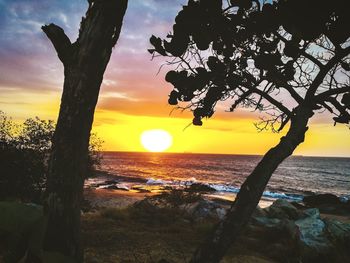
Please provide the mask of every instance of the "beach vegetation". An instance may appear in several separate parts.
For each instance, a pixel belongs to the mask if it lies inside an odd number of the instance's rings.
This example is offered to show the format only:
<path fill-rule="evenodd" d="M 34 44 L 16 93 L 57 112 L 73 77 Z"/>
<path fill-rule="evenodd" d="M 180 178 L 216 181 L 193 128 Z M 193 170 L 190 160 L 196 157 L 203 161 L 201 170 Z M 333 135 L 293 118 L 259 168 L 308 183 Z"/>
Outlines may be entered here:
<path fill-rule="evenodd" d="M 28 202 L 42 203 L 42 199 L 46 184 L 49 154 L 51 147 L 51 141 L 54 133 L 55 123 L 50 120 L 43 120 L 37 117 L 33 118 L 29 118 L 20 123 L 14 121 L 3 112 L 0 111 L 0 161 L 1 165 L 0 188 L 0 199 L 16 199 Z M 90 137 L 89 150 L 89 156 L 87 177 L 91 176 L 100 163 L 101 159 L 100 151 L 102 150 L 103 141 L 95 133 Z"/>

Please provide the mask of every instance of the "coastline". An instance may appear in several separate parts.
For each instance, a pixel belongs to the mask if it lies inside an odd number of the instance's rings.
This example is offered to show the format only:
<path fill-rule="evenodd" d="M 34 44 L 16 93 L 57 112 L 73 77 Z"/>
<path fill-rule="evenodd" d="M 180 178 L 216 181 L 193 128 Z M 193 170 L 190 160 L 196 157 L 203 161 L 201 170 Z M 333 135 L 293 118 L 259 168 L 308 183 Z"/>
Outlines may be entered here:
<path fill-rule="evenodd" d="M 196 186 L 200 188 L 204 187 L 204 196 L 210 199 L 214 199 L 216 198 L 233 202 L 240 188 L 226 184 L 214 183 L 210 183 L 196 180 L 196 178 L 189 178 L 185 180 L 173 180 L 149 178 L 147 177 L 117 175 L 108 171 L 102 170 L 96 170 L 93 177 L 87 179 L 85 183 L 85 191 L 95 189 L 96 193 L 100 193 L 100 199 L 103 196 L 109 196 L 109 199 L 112 199 L 113 195 L 116 195 L 127 197 L 132 200 L 139 200 L 147 196 L 154 195 L 172 190 L 173 189 L 185 189 L 192 186 Z M 303 198 L 306 196 L 311 196 L 325 193 L 316 193 L 305 190 L 297 192 L 282 192 L 269 190 L 265 190 L 259 204 L 259 206 L 263 208 L 268 206 L 278 199 L 284 199 L 293 202 L 302 203 Z M 349 197 L 339 196 L 340 200 L 345 203 L 350 202 Z M 199 189 L 200 193 L 203 190 Z M 129 201 L 124 202 L 129 203 Z"/>
<path fill-rule="evenodd" d="M 86 188 L 84 195 L 90 206 L 82 215 L 83 238 L 85 242 L 85 253 L 86 263 L 112 262 L 188 262 L 194 250 L 208 235 L 215 225 L 223 217 L 230 206 L 235 194 L 230 197 L 203 192 L 197 197 L 197 193 L 176 189 L 157 192 L 140 192 L 135 190 L 107 189 Z M 309 207 L 301 202 L 289 202 L 284 199 L 264 201 L 260 203 L 238 241 L 230 250 L 222 262 L 227 263 L 262 263 L 285 262 L 286 258 L 292 262 L 296 262 L 302 258 L 304 262 L 345 262 L 344 258 L 348 258 L 347 241 L 346 236 L 350 238 L 350 209 L 347 214 L 328 213 L 320 212 L 318 208 Z M 191 197 L 183 201 L 182 194 Z M 325 233 L 331 233 L 331 238 Z"/>

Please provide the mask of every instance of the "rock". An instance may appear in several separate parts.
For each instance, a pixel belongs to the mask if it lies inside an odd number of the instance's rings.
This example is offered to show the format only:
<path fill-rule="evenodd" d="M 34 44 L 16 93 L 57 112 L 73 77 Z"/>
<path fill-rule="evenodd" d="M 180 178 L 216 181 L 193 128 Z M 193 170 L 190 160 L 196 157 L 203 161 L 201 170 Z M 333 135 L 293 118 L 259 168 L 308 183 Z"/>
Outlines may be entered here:
<path fill-rule="evenodd" d="M 263 209 L 259 206 L 258 205 L 252 215 L 252 217 L 266 217 L 267 215 L 267 213 L 265 209 Z"/>
<path fill-rule="evenodd" d="M 317 194 L 319 195 L 306 196 L 303 198 L 303 202 L 307 205 L 313 207 L 315 207 L 326 204 L 330 205 L 337 205 L 342 203 L 338 197 L 332 194 Z"/>
<path fill-rule="evenodd" d="M 246 232 L 242 236 L 242 240 L 241 244 L 261 253 L 279 262 L 285 262 L 285 259 L 288 258 L 293 257 L 293 255 L 297 254 L 297 246 L 299 238 L 299 232 L 298 228 L 292 220 L 263 217 L 255 217 L 251 222 L 246 229 Z"/>
<path fill-rule="evenodd" d="M 268 217 L 273 218 L 284 219 L 288 219 L 295 220 L 299 218 L 300 214 L 296 207 L 287 201 L 283 199 L 278 199 L 269 207 L 264 209 L 266 212 Z"/>
<path fill-rule="evenodd" d="M 185 189 L 185 191 L 190 192 L 215 192 L 216 190 L 208 185 L 199 183 L 194 183 L 189 186 L 189 187 Z"/>
<path fill-rule="evenodd" d="M 332 220 L 327 220 L 323 221 L 320 217 L 320 210 L 316 208 L 312 208 L 306 209 L 302 206 L 300 211 L 292 204 L 284 200 L 278 200 L 269 207 L 264 209 L 257 208 L 249 224 L 242 240 L 249 246 L 269 257 L 279 261 L 284 262 L 286 258 L 299 258 L 300 262 L 347 262 L 350 257 L 350 225 Z"/>
<path fill-rule="evenodd" d="M 332 245 L 325 235 L 325 224 L 320 218 L 320 214 L 318 209 L 315 208 L 304 211 L 306 217 L 298 220 L 294 223 L 298 226 L 300 233 L 300 238 L 299 243 L 301 255 L 306 262 L 322 258 L 322 255 L 328 255 L 332 249 Z"/>
<path fill-rule="evenodd" d="M 337 215 L 350 216 L 350 205 L 341 203 L 343 204 L 333 205 L 323 205 L 318 207 L 319 209 L 322 213 L 333 214 Z"/>
<path fill-rule="evenodd" d="M 103 183 L 106 185 L 114 184 L 118 184 L 119 182 L 119 180 L 113 179 L 111 180 L 107 180 Z"/>
<path fill-rule="evenodd" d="M 230 208 L 233 204 L 234 202 L 233 201 L 220 198 L 218 198 L 214 197 L 214 198 L 209 199 L 214 202 L 223 207 Z"/>
<path fill-rule="evenodd" d="M 300 240 L 300 232 L 298 226 L 293 221 L 289 220 L 284 220 L 282 223 L 283 231 L 284 229 L 289 239 L 290 241 L 291 239 L 291 243 L 295 243 L 296 241 Z"/>
<path fill-rule="evenodd" d="M 339 244 L 347 248 L 350 248 L 350 224 L 343 223 L 333 219 L 326 219 L 325 221 L 326 225 L 327 233 L 329 237 L 335 244 Z"/>
<path fill-rule="evenodd" d="M 308 208 L 304 205 L 298 202 L 292 201 L 294 202 L 291 202 L 292 205 L 298 209 L 304 209 Z"/>
<path fill-rule="evenodd" d="M 276 218 L 260 217 L 254 217 L 252 220 L 253 224 L 255 225 L 262 226 L 270 228 L 277 227 L 281 224 L 281 220 Z"/>
<path fill-rule="evenodd" d="M 206 200 L 201 200 L 199 201 L 194 203 L 188 206 L 184 207 L 184 208 L 189 215 L 196 221 L 201 221 L 205 219 L 222 219 L 226 214 L 226 210 L 219 205 L 214 202 Z"/>
<path fill-rule="evenodd" d="M 336 196 L 331 194 L 319 194 L 321 195 L 308 196 L 304 197 L 303 201 L 307 206 L 312 207 L 316 207 L 322 212 L 320 213 L 334 214 L 339 215 L 350 216 L 350 203 L 346 203 Z"/>
<path fill-rule="evenodd" d="M 303 211 L 303 218 L 310 217 L 316 218 L 320 218 L 320 213 L 319 209 L 315 208 L 310 208 Z"/>
<path fill-rule="evenodd" d="M 216 208 L 216 212 L 218 217 L 220 220 L 224 219 L 224 218 L 226 215 L 227 214 L 227 210 L 223 208 Z"/>
<path fill-rule="evenodd" d="M 103 186 L 99 187 L 103 189 L 114 190 L 118 190 L 129 191 L 129 188 L 128 187 L 123 185 L 118 185 L 112 184 L 110 185 L 106 185 L 102 187 Z"/>

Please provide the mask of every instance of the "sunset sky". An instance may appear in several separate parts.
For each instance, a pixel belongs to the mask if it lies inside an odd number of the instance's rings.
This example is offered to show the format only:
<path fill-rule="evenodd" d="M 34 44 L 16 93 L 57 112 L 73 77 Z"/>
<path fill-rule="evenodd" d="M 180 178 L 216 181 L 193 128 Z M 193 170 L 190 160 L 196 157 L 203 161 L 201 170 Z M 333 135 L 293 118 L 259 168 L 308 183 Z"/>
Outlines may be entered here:
<path fill-rule="evenodd" d="M 170 115 L 172 107 L 167 104 L 168 95 L 172 87 L 164 81 L 164 74 L 171 68 L 163 67 L 158 75 L 157 72 L 164 61 L 160 59 L 152 60 L 146 49 L 150 48 L 149 37 L 153 34 L 164 38 L 170 30 L 176 14 L 187 0 L 130 0 L 121 34 L 105 74 L 96 112 L 93 130 L 105 141 L 104 149 L 120 151 L 145 151 L 140 142 L 140 134 L 147 129 L 165 129 L 173 135 L 173 145 L 167 151 L 176 152 L 225 153 L 242 154 L 262 154 L 279 141 L 281 135 L 270 132 L 258 132 L 253 124 L 258 116 L 244 109 L 233 113 L 226 112 L 224 107 L 219 107 L 213 118 L 204 121 L 203 127 L 190 126 L 184 129 L 192 121 L 191 113 L 175 111 Z M 43 24 L 52 22 L 62 27 L 73 43 L 77 36 L 80 21 L 87 8 L 87 0 L 62 0 L 58 1 L 48 0 L 0 0 L 0 110 L 17 120 L 38 116 L 43 119 L 51 119 L 56 120 L 58 112 L 63 80 L 63 68 L 51 44 L 41 30 Z M 333 122 L 330 116 L 317 114 L 311 122 L 305 143 L 298 148 L 295 154 L 325 156 L 350 156 L 350 131 L 348 127 L 340 125 L 333 127 Z"/>

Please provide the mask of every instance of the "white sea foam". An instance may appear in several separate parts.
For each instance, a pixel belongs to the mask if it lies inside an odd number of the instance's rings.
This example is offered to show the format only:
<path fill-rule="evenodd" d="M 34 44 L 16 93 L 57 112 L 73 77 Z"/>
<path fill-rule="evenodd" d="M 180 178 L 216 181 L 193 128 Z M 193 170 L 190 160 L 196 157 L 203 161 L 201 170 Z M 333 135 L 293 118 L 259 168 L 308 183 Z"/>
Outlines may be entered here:
<path fill-rule="evenodd" d="M 286 199 L 296 201 L 302 201 L 303 197 L 302 195 L 290 194 L 280 193 L 268 191 L 265 191 L 263 194 L 263 196 L 268 197 L 275 199 Z"/>
<path fill-rule="evenodd" d="M 127 185 L 123 184 L 117 184 L 116 186 L 119 188 L 117 189 L 130 190 L 130 189 Z"/>
<path fill-rule="evenodd" d="M 159 179 L 149 178 L 146 183 L 146 184 L 151 185 L 172 185 L 172 181 L 165 180 Z"/>
<path fill-rule="evenodd" d="M 346 203 L 349 201 L 350 201 L 350 195 L 342 195 L 344 196 L 340 196 L 339 198 L 341 202 Z"/>
<path fill-rule="evenodd" d="M 220 192 L 226 192 L 237 193 L 239 192 L 239 188 L 232 186 L 220 184 L 210 184 L 208 185 L 217 191 Z"/>
<path fill-rule="evenodd" d="M 240 189 L 240 188 L 233 186 L 225 184 L 205 183 L 198 182 L 195 178 L 191 178 L 187 180 L 183 181 L 179 180 L 166 180 L 150 178 L 146 181 L 148 185 L 164 185 L 176 187 L 187 187 L 195 183 L 200 183 L 204 185 L 206 185 L 214 189 L 218 192 L 225 193 L 238 193 Z M 275 199 L 286 199 L 294 201 L 300 201 L 303 199 L 303 195 L 281 193 L 269 191 L 264 191 L 262 196 Z"/>

